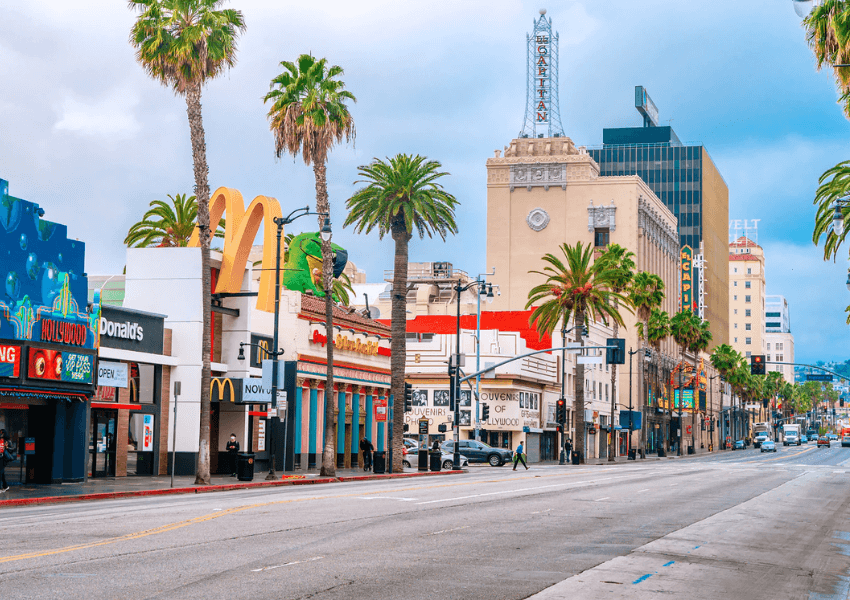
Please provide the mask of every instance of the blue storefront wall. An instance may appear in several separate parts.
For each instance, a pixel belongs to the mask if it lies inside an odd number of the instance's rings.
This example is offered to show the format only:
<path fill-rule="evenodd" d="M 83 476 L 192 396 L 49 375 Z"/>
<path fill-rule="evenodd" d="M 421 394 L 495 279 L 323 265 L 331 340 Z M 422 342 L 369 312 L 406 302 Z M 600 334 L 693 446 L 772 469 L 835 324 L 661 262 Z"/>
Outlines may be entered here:
<path fill-rule="evenodd" d="M 99 342 L 100 301 L 97 293 L 92 304 L 88 304 L 85 265 L 85 243 L 67 238 L 67 226 L 44 219 L 45 211 L 37 204 L 10 195 L 7 181 L 0 179 L 0 323 L 0 346 L 15 348 L 15 352 L 6 355 L 0 373 L 0 409 L 23 410 L 27 414 L 25 436 L 35 438 L 35 454 L 26 457 L 27 481 L 40 482 L 82 481 L 86 475 L 89 402 L 96 383 L 96 354 Z M 23 453 L 23 440 L 13 440 L 19 453 Z"/>

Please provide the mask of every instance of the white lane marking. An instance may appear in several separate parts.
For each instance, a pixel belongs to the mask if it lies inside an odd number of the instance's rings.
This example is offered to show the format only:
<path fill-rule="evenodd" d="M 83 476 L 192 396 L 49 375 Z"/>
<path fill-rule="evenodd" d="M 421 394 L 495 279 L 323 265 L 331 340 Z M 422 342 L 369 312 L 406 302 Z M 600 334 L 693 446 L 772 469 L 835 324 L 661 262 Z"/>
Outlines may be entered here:
<path fill-rule="evenodd" d="M 847 472 L 843 470 L 834 470 L 833 473 L 836 474 L 844 474 Z"/>
<path fill-rule="evenodd" d="M 538 514 L 550 512 L 553 509 L 547 509 L 543 511 L 535 511 L 528 514 Z"/>
<path fill-rule="evenodd" d="M 325 557 L 319 556 L 299 561 L 295 561 L 279 565 L 272 566 L 255 569 L 250 570 L 253 572 L 259 572 L 277 569 L 278 568 L 300 564 L 320 560 Z"/>
<path fill-rule="evenodd" d="M 571 486 L 577 486 L 587 484 L 591 484 L 602 481 L 606 481 L 615 478 L 604 478 L 602 479 L 574 482 L 570 482 L 540 486 L 507 490 L 457 497 L 420 502 L 416 505 L 422 505 L 436 503 L 448 502 L 488 496 L 515 493 L 526 491 L 534 491 L 549 488 Z"/>
<path fill-rule="evenodd" d="M 645 492 L 650 490 L 650 488 L 647 488 L 645 489 L 640 490 L 636 493 L 640 493 Z"/>
<path fill-rule="evenodd" d="M 605 500 L 610 499 L 610 497 L 605 497 L 601 498 L 594 500 L 596 502 L 604 501 Z"/>
<path fill-rule="evenodd" d="M 371 497 L 358 497 L 358 499 L 365 500 L 376 500 L 380 499 L 393 500 L 408 502 L 416 500 L 415 498 L 398 497 L 376 496 Z"/>
<path fill-rule="evenodd" d="M 462 527 L 458 527 L 439 531 L 430 533 L 426 535 L 436 535 L 444 533 L 456 531 L 468 528 L 471 526 L 460 526 Z"/>

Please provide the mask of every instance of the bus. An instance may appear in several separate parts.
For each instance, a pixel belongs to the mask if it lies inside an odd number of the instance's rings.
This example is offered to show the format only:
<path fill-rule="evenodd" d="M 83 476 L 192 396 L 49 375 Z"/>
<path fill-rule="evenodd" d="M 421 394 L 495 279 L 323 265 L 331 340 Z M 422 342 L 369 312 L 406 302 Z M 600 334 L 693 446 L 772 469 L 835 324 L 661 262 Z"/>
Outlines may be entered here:
<path fill-rule="evenodd" d="M 850 427 L 846 427 L 841 430 L 840 434 L 841 446 L 844 447 L 850 447 Z"/>

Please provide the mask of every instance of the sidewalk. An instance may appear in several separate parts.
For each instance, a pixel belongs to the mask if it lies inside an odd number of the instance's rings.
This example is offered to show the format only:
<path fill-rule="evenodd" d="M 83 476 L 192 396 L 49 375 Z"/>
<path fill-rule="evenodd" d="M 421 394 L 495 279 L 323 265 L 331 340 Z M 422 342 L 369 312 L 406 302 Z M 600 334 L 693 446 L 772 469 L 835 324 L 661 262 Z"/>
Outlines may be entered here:
<path fill-rule="evenodd" d="M 657 461 L 665 461 L 669 459 L 679 459 L 694 458 L 712 455 L 719 455 L 726 452 L 733 452 L 730 450 L 717 450 L 710 452 L 703 450 L 690 455 L 684 454 L 681 456 L 676 456 L 675 452 L 668 452 L 665 457 L 659 457 L 656 453 L 648 454 L 643 458 L 637 457 L 635 461 L 631 461 L 625 456 L 616 456 L 613 464 L 624 464 Z M 612 464 L 607 458 L 592 458 L 585 461 L 582 465 L 601 466 Z M 547 461 L 540 461 L 532 463 L 527 463 L 531 466 L 559 466 L 559 460 L 551 460 Z M 470 463 L 468 468 L 479 468 L 490 467 L 488 463 Z M 563 466 L 567 467 L 573 466 L 570 462 L 566 462 Z M 504 467 L 510 467 L 510 463 L 506 463 Z"/>
<path fill-rule="evenodd" d="M 378 475 L 358 469 L 337 469 L 335 478 L 321 478 L 318 472 L 287 474 L 284 478 L 279 473 L 276 480 L 266 481 L 267 472 L 255 473 L 253 481 L 238 481 L 235 477 L 216 475 L 212 476 L 210 485 L 194 485 L 195 476 L 179 476 L 174 478 L 174 485 L 172 489 L 170 476 L 133 476 L 117 478 L 90 479 L 86 482 L 78 483 L 13 485 L 4 493 L 0 493 L 0 507 L 28 505 L 160 495 L 203 493 L 285 486 L 340 483 L 357 481 L 460 474 L 464 471 L 418 472 L 410 469 L 403 473 Z"/>

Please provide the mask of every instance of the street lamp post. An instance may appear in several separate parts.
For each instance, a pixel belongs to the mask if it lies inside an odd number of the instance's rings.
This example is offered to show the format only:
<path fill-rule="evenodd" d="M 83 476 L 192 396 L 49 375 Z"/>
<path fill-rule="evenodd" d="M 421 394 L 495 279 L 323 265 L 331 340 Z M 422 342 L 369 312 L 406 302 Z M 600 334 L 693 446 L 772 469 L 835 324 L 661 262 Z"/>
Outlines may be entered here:
<path fill-rule="evenodd" d="M 480 371 L 480 329 L 481 307 L 481 297 L 485 296 L 489 304 L 494 300 L 492 284 L 488 287 L 484 285 L 486 282 L 484 278 L 495 274 L 495 267 L 491 273 L 480 274 L 476 280 L 480 284 L 478 289 L 477 300 L 476 333 L 476 372 Z M 480 374 L 476 376 L 475 420 L 475 440 L 480 442 Z"/>
<path fill-rule="evenodd" d="M 713 407 L 713 399 L 712 390 L 713 380 L 719 377 L 719 375 L 714 375 L 709 377 L 709 397 L 708 402 L 709 406 L 710 420 L 708 428 L 709 430 L 709 450 L 713 451 L 714 446 L 713 441 L 714 436 L 712 430 L 711 432 L 711 427 L 714 422 Z"/>
<path fill-rule="evenodd" d="M 450 402 L 454 409 L 453 424 L 453 437 L 454 441 L 453 448 L 453 470 L 460 470 L 459 435 L 460 389 L 460 337 L 461 293 L 477 286 L 482 286 L 487 289 L 486 295 L 488 299 L 493 298 L 493 286 L 484 282 L 480 277 L 462 287 L 460 279 L 457 279 L 454 287 L 457 297 L 456 342 L 456 351 L 449 361 L 448 373 L 450 384 Z M 481 294 L 481 287 L 478 288 L 479 298 Z M 476 405 L 476 413 L 478 410 L 478 405 Z"/>
<path fill-rule="evenodd" d="M 279 347 L 279 319 L 281 242 L 283 227 L 304 216 L 311 215 L 325 215 L 325 223 L 320 234 L 323 239 L 330 239 L 330 224 L 327 213 L 311 213 L 308 206 L 294 210 L 286 217 L 274 217 L 274 222 L 276 226 L 276 257 L 275 280 L 275 300 L 274 311 L 273 350 L 265 350 L 272 358 L 271 406 L 274 413 L 277 407 L 279 357 L 284 354 L 284 350 Z M 270 451 L 269 472 L 265 480 L 276 480 L 275 465 L 275 438 L 273 427 L 270 426 Z M 286 470 L 286 440 L 289 411 L 287 406 L 284 419 L 284 447 L 283 451 L 284 461 L 283 469 Z M 260 346 L 256 344 L 241 342 L 237 360 L 244 360 L 244 346 Z"/>

